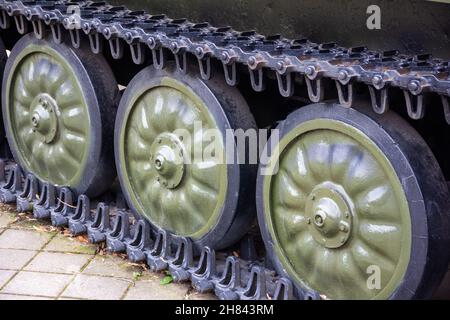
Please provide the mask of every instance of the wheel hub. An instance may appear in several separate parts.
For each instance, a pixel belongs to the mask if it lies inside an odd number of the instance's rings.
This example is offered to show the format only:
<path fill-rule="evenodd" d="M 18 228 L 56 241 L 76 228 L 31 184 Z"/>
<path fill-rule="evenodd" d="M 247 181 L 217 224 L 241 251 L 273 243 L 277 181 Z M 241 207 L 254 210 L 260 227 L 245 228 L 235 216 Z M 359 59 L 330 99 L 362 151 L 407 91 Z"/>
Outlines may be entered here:
<path fill-rule="evenodd" d="M 330 182 L 324 182 L 314 188 L 307 199 L 306 206 L 307 221 L 311 233 L 317 242 L 327 248 L 336 249 L 344 245 L 348 240 L 351 234 L 352 226 L 353 206 L 351 200 L 346 193 L 344 189 L 340 186 Z"/>
<path fill-rule="evenodd" d="M 45 94 L 39 94 L 33 101 L 31 107 L 31 119 L 32 131 L 36 134 L 40 135 L 43 141 L 48 144 L 54 141 L 58 128 L 57 109 L 57 105 L 55 100 L 49 95 L 44 93 Z"/>
<path fill-rule="evenodd" d="M 162 186 L 168 189 L 175 189 L 181 182 L 184 175 L 185 167 L 182 142 L 180 140 L 176 135 L 168 133 L 164 133 L 159 135 L 151 147 L 150 156 L 150 162 L 157 172 L 156 179 Z"/>

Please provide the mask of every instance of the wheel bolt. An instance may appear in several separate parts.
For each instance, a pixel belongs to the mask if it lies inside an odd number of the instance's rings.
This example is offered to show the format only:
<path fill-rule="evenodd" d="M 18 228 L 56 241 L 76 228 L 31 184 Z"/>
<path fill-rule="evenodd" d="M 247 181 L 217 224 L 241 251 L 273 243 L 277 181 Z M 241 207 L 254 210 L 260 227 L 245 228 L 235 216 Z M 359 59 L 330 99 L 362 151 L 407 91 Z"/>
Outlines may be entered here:
<path fill-rule="evenodd" d="M 346 225 L 345 224 L 341 224 L 340 227 L 340 231 L 344 232 L 348 232 L 348 229 Z"/>
<path fill-rule="evenodd" d="M 155 42 L 154 38 L 153 37 L 149 37 L 147 41 L 149 42 L 147 43 L 151 46 L 154 46 Z"/>
<path fill-rule="evenodd" d="M 203 56 L 204 52 L 203 48 L 199 47 L 198 46 L 195 50 L 195 54 L 199 57 Z"/>
<path fill-rule="evenodd" d="M 257 62 L 255 56 L 254 58 L 253 56 L 249 58 L 248 61 L 248 65 L 252 67 L 256 66 Z"/>
<path fill-rule="evenodd" d="M 375 85 L 381 85 L 383 80 L 382 76 L 380 75 L 376 75 L 374 76 L 373 76 L 372 80 L 372 84 Z"/>
<path fill-rule="evenodd" d="M 346 71 L 342 70 L 341 70 L 338 75 L 338 79 L 341 81 L 345 81 L 348 77 L 348 73 Z"/>
<path fill-rule="evenodd" d="M 226 52 L 222 52 L 221 56 L 221 60 L 225 61 L 223 62 L 228 62 L 229 56 L 230 55 Z"/>
<path fill-rule="evenodd" d="M 279 71 L 283 71 L 285 67 L 285 66 L 284 62 L 281 61 L 277 63 L 277 68 Z"/>
<path fill-rule="evenodd" d="M 313 66 L 308 66 L 305 70 L 306 75 L 310 76 L 314 75 L 315 71 L 315 67 Z"/>
<path fill-rule="evenodd" d="M 420 91 L 420 83 L 416 80 L 411 81 L 408 85 L 408 88 L 412 93 L 416 93 Z"/>

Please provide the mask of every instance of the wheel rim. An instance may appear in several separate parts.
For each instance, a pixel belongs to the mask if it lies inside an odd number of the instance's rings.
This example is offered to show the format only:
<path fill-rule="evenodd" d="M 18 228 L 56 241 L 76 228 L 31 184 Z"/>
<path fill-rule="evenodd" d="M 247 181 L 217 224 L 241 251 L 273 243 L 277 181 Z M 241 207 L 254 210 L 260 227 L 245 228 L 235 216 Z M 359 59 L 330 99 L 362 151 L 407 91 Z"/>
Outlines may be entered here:
<path fill-rule="evenodd" d="M 362 132 L 340 121 L 322 119 L 304 122 L 281 139 L 278 149 L 280 155 L 278 168 L 275 158 L 271 158 L 271 169 L 273 173 L 264 180 L 264 196 L 265 218 L 269 232 L 274 240 L 274 249 L 281 262 L 288 272 L 296 281 L 328 298 L 337 299 L 384 299 L 389 297 L 401 283 L 409 262 L 411 247 L 411 222 L 408 204 L 400 182 L 391 164 L 378 147 Z M 375 286 L 370 277 L 376 268 L 380 271 L 380 287 Z"/>
<path fill-rule="evenodd" d="M 174 79 L 166 77 L 158 84 L 134 96 L 125 115 L 120 135 L 120 160 L 123 165 L 123 182 L 132 203 L 140 215 L 144 216 L 157 226 L 178 235 L 188 236 L 196 240 L 201 238 L 214 228 L 220 216 L 227 190 L 227 168 L 223 160 L 223 137 L 216 140 L 216 153 L 214 157 L 198 161 L 191 159 L 198 159 L 200 146 L 206 151 L 206 146 L 210 143 L 205 136 L 209 129 L 219 130 L 212 115 L 201 98 L 186 85 Z"/>
<path fill-rule="evenodd" d="M 40 179 L 58 185 L 71 186 L 79 184 L 85 169 L 89 150 L 90 120 L 87 104 L 75 72 L 63 56 L 50 47 L 30 45 L 17 56 L 9 74 L 6 90 L 9 94 L 6 100 L 7 124 L 10 130 L 16 154 L 27 171 L 32 172 Z"/>

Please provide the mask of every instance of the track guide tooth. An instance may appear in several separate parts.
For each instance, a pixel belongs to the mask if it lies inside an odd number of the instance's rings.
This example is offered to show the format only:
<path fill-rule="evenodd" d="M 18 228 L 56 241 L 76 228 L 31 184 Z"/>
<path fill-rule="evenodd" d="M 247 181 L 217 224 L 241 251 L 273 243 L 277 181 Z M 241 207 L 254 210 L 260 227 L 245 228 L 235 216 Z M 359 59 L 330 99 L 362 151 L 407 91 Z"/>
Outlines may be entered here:
<path fill-rule="evenodd" d="M 75 211 L 73 215 L 69 218 L 68 225 L 70 231 L 73 236 L 83 235 L 87 233 L 87 226 L 91 221 L 91 210 L 90 199 L 85 195 L 79 195 L 77 202 L 77 206 Z"/>
<path fill-rule="evenodd" d="M 51 215 L 50 211 L 52 207 L 55 207 L 56 203 L 55 191 L 55 187 L 51 184 L 48 183 L 44 183 L 41 188 L 41 192 L 38 199 L 36 199 L 33 205 L 33 214 L 34 218 L 39 219 L 48 219 Z"/>
<path fill-rule="evenodd" d="M 164 270 L 168 268 L 168 259 L 170 255 L 170 237 L 166 231 L 162 230 L 156 231 L 155 239 L 153 243 L 153 247 L 147 254 L 147 263 L 150 268 L 150 270 L 155 271 L 160 271 Z"/>
<path fill-rule="evenodd" d="M 266 281 L 266 270 L 259 266 L 254 266 L 251 270 L 249 278 L 247 284 L 246 288 L 242 291 L 239 294 L 241 300 L 267 300 Z"/>
<path fill-rule="evenodd" d="M 141 262 L 146 260 L 146 252 L 149 251 L 151 245 L 150 232 L 150 226 L 147 221 L 140 220 L 135 227 L 133 236 L 131 240 L 126 244 L 126 252 L 128 257 L 130 261 L 135 262 Z"/>
<path fill-rule="evenodd" d="M 116 253 L 126 252 L 126 247 L 125 243 L 130 237 L 130 225 L 128 212 L 120 211 L 116 217 L 113 229 L 106 236 L 107 250 L 111 252 Z"/>
<path fill-rule="evenodd" d="M 185 238 L 178 238 L 177 241 L 177 248 L 175 256 L 169 263 L 169 271 L 173 278 L 174 282 L 181 282 L 186 281 L 190 279 L 190 275 L 189 270 L 193 265 L 193 250 L 192 243 L 189 239 Z"/>
<path fill-rule="evenodd" d="M 28 174 L 25 181 L 24 185 L 23 190 L 17 197 L 16 202 L 18 212 L 29 212 L 33 211 L 33 203 L 36 197 L 37 193 L 38 186 L 38 182 L 35 176 L 31 174 Z"/>
<path fill-rule="evenodd" d="M 203 293 L 211 291 L 215 288 L 212 280 L 216 277 L 217 273 L 216 266 L 216 255 L 215 251 L 208 247 L 204 247 L 201 253 L 199 261 L 197 266 L 192 270 L 191 279 L 193 287 L 199 292 Z"/>
<path fill-rule="evenodd" d="M 18 194 L 22 191 L 22 183 L 23 175 L 22 170 L 19 165 L 14 165 L 10 172 L 5 184 L 0 188 L 0 203 L 10 204 L 15 202 Z"/>
<path fill-rule="evenodd" d="M 57 203 L 56 207 L 52 208 L 50 211 L 51 221 L 53 226 L 58 227 L 63 227 L 68 226 L 69 219 L 73 214 L 76 208 L 73 204 L 73 193 L 69 188 L 63 187 L 60 191 L 57 199 Z"/>
<path fill-rule="evenodd" d="M 100 243 L 106 241 L 106 234 L 111 230 L 110 225 L 110 210 L 109 206 L 104 203 L 99 203 L 97 207 L 95 215 L 93 220 L 91 224 L 88 224 L 87 231 L 89 242 L 94 243 Z"/>
<path fill-rule="evenodd" d="M 274 300 L 290 300 L 294 299 L 293 286 L 291 281 L 285 278 L 282 278 L 276 281 L 276 288 L 274 294 L 272 298 Z"/>
<path fill-rule="evenodd" d="M 237 291 L 241 285 L 241 267 L 240 260 L 233 256 L 229 256 L 226 260 L 224 269 L 221 277 L 217 279 L 215 286 L 215 293 L 218 298 L 222 300 L 239 300 L 239 295 Z"/>

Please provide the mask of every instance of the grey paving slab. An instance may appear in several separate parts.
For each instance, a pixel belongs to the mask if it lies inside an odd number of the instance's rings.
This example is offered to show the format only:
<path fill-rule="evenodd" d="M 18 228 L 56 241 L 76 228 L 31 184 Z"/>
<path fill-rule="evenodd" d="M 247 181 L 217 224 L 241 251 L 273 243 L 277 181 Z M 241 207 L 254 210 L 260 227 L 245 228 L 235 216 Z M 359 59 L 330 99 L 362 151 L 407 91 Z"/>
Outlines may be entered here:
<path fill-rule="evenodd" d="M 75 298 L 99 300 L 117 300 L 122 297 L 132 282 L 129 281 L 107 277 L 79 274 L 76 277 L 65 290 L 60 297 L 69 298 Z"/>
<path fill-rule="evenodd" d="M 0 211 L 0 228 L 7 228 L 11 222 L 12 223 L 14 220 L 14 218 L 12 214 L 7 212 Z M 1 205 L 0 207 L 1 209 Z"/>
<path fill-rule="evenodd" d="M 92 255 L 78 254 L 69 253 L 47 252 L 41 252 L 23 269 L 29 271 L 33 271 L 55 273 L 61 273 L 72 274 L 80 272 L 93 256 Z"/>
<path fill-rule="evenodd" d="M 41 297 L 35 296 L 20 295 L 6 294 L 0 294 L 0 301 L 3 300 L 52 300 L 52 298 Z"/>
<path fill-rule="evenodd" d="M 52 236 L 51 234 L 45 233 L 29 230 L 22 230 L 8 229 L 0 235 L 0 248 L 18 249 L 39 250 L 49 241 Z"/>
<path fill-rule="evenodd" d="M 146 280 L 142 280 L 135 282 L 134 286 L 130 287 L 124 299 L 127 300 L 184 300 L 190 288 L 190 284 L 176 284 L 160 285 L 160 279 L 159 279 Z"/>
<path fill-rule="evenodd" d="M 4 286 L 13 276 L 16 272 L 17 271 L 7 270 L 0 270 L 0 288 Z"/>
<path fill-rule="evenodd" d="M 50 297 L 57 297 L 66 286 L 72 280 L 73 276 L 69 275 L 54 274 L 37 272 L 20 271 L 0 292 L 1 293 L 5 293 L 26 295 L 30 295 Z"/>
<path fill-rule="evenodd" d="M 36 255 L 37 251 L 28 250 L 8 249 L 0 249 L 0 269 L 20 270 Z"/>
<path fill-rule="evenodd" d="M 7 228 L 10 222 L 9 215 L 7 213 L 1 212 L 0 213 L 0 229 L 2 229 Z"/>
<path fill-rule="evenodd" d="M 84 270 L 82 274 L 97 275 L 101 275 L 114 277 L 119 278 L 133 279 L 133 273 L 143 271 L 140 267 L 132 264 L 128 261 L 116 256 L 96 256 L 87 266 Z"/>
<path fill-rule="evenodd" d="M 77 253 L 90 254 L 95 254 L 97 246 L 90 244 L 86 244 L 82 243 L 76 239 L 72 238 L 59 234 L 57 234 L 43 249 L 44 251 L 65 252 Z"/>

